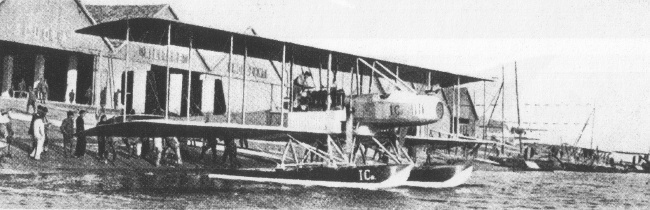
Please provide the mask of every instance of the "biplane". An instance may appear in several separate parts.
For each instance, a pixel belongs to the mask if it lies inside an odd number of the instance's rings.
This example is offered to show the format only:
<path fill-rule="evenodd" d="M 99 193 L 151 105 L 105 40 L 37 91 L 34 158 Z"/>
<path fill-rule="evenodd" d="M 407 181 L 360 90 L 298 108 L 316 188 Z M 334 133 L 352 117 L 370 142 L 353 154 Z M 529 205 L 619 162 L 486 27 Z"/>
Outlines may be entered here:
<path fill-rule="evenodd" d="M 93 35 L 114 39 L 160 45 L 170 45 L 225 53 L 257 58 L 281 63 L 281 98 L 284 106 L 280 109 L 280 125 L 256 125 L 244 124 L 245 112 L 242 108 L 242 123 L 231 123 L 230 103 L 226 107 L 226 122 L 205 122 L 189 121 L 178 121 L 170 120 L 167 106 L 164 118 L 154 119 L 127 118 L 126 111 L 122 121 L 98 126 L 83 132 L 84 135 L 95 136 L 150 137 L 238 138 L 286 142 L 281 159 L 276 168 L 262 169 L 215 169 L 209 173 L 212 178 L 327 186 L 334 187 L 379 188 L 402 186 L 408 184 L 423 187 L 452 187 L 463 183 L 473 171 L 470 165 L 415 168 L 413 162 L 402 146 L 405 141 L 426 144 L 434 140 L 425 138 L 407 138 L 408 127 L 430 124 L 442 119 L 444 103 L 437 97 L 420 94 L 409 84 L 401 79 L 398 73 L 419 72 L 420 80 L 427 81 L 434 77 L 439 78 L 441 87 L 485 80 L 480 78 L 455 74 L 409 65 L 267 38 L 189 24 L 171 20 L 144 18 L 135 18 L 103 23 L 78 30 L 78 33 Z M 320 69 L 325 62 L 329 82 L 322 90 L 307 92 L 306 97 L 311 98 L 304 103 L 310 108 L 295 108 L 292 104 L 297 94 L 291 89 L 292 83 L 284 81 L 288 63 Z M 329 78 L 330 72 L 350 68 L 350 90 L 347 94 Z M 364 87 L 363 76 L 369 77 L 371 82 L 382 83 L 393 87 L 370 93 L 370 88 Z M 368 160 L 368 150 L 382 153 L 383 160 Z M 228 79 L 231 79 L 232 65 L 228 64 Z M 288 76 L 293 79 L 292 68 Z M 304 153 L 297 152 L 297 148 L 303 149 Z M 213 40 L 230 40 L 225 42 L 217 42 Z M 318 157 L 316 162 L 310 156 Z M 317 144 L 326 145 L 319 148 Z"/>

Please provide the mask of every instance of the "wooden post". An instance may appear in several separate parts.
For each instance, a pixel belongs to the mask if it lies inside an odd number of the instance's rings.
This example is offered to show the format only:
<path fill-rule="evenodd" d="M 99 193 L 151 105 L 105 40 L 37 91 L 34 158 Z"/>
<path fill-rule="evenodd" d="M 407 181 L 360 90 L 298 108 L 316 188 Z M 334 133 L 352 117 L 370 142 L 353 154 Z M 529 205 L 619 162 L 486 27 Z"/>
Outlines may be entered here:
<path fill-rule="evenodd" d="M 245 124 L 245 97 L 246 99 L 245 95 L 246 85 L 247 65 L 247 45 L 245 42 L 244 47 L 244 55 L 243 66 L 242 75 L 243 73 L 242 80 L 242 111 L 241 115 L 242 119 L 242 124 Z"/>
<path fill-rule="evenodd" d="M 290 67 L 289 69 L 290 79 L 289 81 L 290 85 L 289 84 L 290 92 L 290 99 L 289 112 L 293 112 L 293 103 L 295 99 L 294 87 L 293 86 L 293 68 L 294 60 L 293 53 L 292 51 Z"/>
<path fill-rule="evenodd" d="M 456 138 L 457 140 L 459 138 L 459 134 L 460 120 L 459 122 L 460 116 L 460 106 L 461 108 L 460 102 L 461 104 L 460 95 L 460 77 L 457 76 L 457 90 L 456 88 L 457 93 L 457 97 L 456 114 L 456 118 L 455 120 L 456 124 L 455 128 Z"/>
<path fill-rule="evenodd" d="M 486 139 L 487 137 L 486 116 L 486 84 L 484 80 L 483 83 L 483 129 L 483 138 L 481 139 Z"/>
<path fill-rule="evenodd" d="M 192 43 L 192 38 L 190 34 L 189 46 L 188 55 L 188 77 L 187 96 L 186 107 L 187 121 L 190 121 L 190 116 L 191 116 L 190 112 L 191 108 L 191 101 L 192 73 L 191 59 Z"/>
<path fill-rule="evenodd" d="M 325 112 L 330 110 L 331 103 L 332 103 L 330 95 L 331 93 L 331 87 L 330 74 L 332 70 L 332 54 L 331 51 L 328 55 L 328 72 L 327 77 L 328 75 L 327 82 L 327 96 Z"/>
<path fill-rule="evenodd" d="M 171 24 L 169 24 L 168 27 L 167 45 L 166 62 L 166 102 L 165 115 L 165 119 L 169 119 L 169 112 L 170 86 L 170 56 L 171 28 Z"/>
<path fill-rule="evenodd" d="M 349 77 L 350 75 L 350 80 L 349 80 L 350 85 L 350 89 L 349 94 L 352 95 L 353 91 L 353 79 L 354 71 L 354 67 L 351 67 Z M 359 68 L 358 61 L 357 59 L 356 69 L 357 68 Z"/>
<path fill-rule="evenodd" d="M 282 70 L 281 77 L 281 82 L 280 95 L 281 99 L 280 116 L 280 127 L 284 127 L 284 93 L 286 89 L 285 86 L 285 81 L 284 76 L 285 72 L 286 60 L 286 44 L 283 45 L 282 54 L 282 65 L 281 72 Z M 289 102 L 289 106 L 291 105 Z"/>
<path fill-rule="evenodd" d="M 359 90 L 356 91 L 360 93 L 358 94 L 363 94 L 363 75 L 361 75 L 361 70 L 359 70 L 361 69 L 357 70 L 357 79 L 359 82 Z"/>
<path fill-rule="evenodd" d="M 96 88 L 96 84 L 95 80 L 97 79 L 98 68 L 99 64 L 102 54 L 102 52 L 99 52 L 99 54 L 95 56 L 94 55 L 94 60 L 92 74 L 91 79 L 92 77 L 92 84 L 91 84 L 93 95 L 92 93 L 91 102 L 94 106 L 95 105 L 99 104 L 101 106 L 100 101 L 101 103 L 101 98 L 98 100 L 97 101 L 98 97 L 96 97 L 96 90 L 99 90 Z M 76 101 L 76 99 L 71 99 L 74 101 L 71 103 L 75 103 Z M 101 92 L 99 93 L 100 97 L 101 97 Z M 101 88 L 98 89 L 101 91 Z M 77 76 L 77 80 L 78 82 L 78 78 Z"/>
<path fill-rule="evenodd" d="M 232 34 L 230 37 L 230 47 L 228 65 L 228 91 L 227 110 L 227 122 L 231 124 L 231 117 L 232 119 L 231 112 L 231 96 L 232 96 L 231 92 L 232 86 L 231 87 L 232 75 L 232 61 L 233 51 L 234 37 Z"/>
<path fill-rule="evenodd" d="M 130 27 L 127 21 L 126 43 L 125 44 L 125 58 L 124 79 L 123 84 L 124 84 L 122 97 L 124 98 L 123 117 L 123 122 L 126 122 L 126 118 L 127 110 L 126 112 L 127 96 L 128 78 L 129 58 L 129 53 Z M 79 93 L 78 89 L 76 93 Z"/>
<path fill-rule="evenodd" d="M 357 94 L 358 96 L 361 92 L 360 81 L 359 82 L 360 78 L 359 80 L 360 74 L 360 70 L 358 67 L 356 70 L 356 80 L 357 88 L 356 86 Z"/>
<path fill-rule="evenodd" d="M 374 70 L 369 73 L 371 73 L 368 86 L 368 93 L 371 93 L 372 91 L 372 86 L 373 82 L 375 75 L 374 77 L 375 73 Z M 374 64 L 373 62 L 373 66 L 374 68 Z"/>
<path fill-rule="evenodd" d="M 430 91 L 432 87 L 432 83 L 431 72 L 427 72 L 427 80 L 428 88 Z"/>
<path fill-rule="evenodd" d="M 373 71 L 371 71 L 371 78 L 370 78 L 368 90 L 369 90 L 368 93 L 372 92 L 371 91 L 371 87 L 372 81 L 374 77 L 375 72 L 374 69 L 376 69 L 375 66 L 376 61 L 372 63 Z"/>

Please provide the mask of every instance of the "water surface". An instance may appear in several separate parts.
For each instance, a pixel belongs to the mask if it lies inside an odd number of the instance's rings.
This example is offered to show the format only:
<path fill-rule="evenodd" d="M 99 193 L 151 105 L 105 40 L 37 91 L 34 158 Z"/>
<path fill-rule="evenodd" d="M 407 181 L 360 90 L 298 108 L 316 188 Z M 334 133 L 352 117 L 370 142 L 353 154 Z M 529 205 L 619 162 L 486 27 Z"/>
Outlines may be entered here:
<path fill-rule="evenodd" d="M 458 187 L 449 189 L 400 188 L 380 190 L 343 189 L 312 186 L 298 186 L 209 179 L 202 174 L 190 172 L 161 175 L 130 172 L 75 173 L 53 174 L 0 175 L 0 205 L 4 208 L 259 208 L 267 209 L 280 208 L 389 208 L 428 209 L 432 208 L 451 209 L 465 208 L 494 209 L 510 208 L 553 209 L 621 208 L 650 209 L 650 174 L 639 174 L 633 173 L 623 174 L 556 172 L 511 172 L 477 171 L 467 183 Z"/>

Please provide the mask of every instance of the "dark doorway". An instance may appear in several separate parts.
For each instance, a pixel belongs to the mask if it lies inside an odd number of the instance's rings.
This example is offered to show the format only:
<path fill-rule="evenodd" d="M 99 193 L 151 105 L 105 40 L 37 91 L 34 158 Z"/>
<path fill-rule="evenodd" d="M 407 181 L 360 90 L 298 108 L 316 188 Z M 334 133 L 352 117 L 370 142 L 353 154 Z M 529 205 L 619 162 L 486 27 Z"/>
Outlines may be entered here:
<path fill-rule="evenodd" d="M 145 101 L 145 113 L 149 114 L 164 115 L 164 111 L 166 106 L 166 84 L 167 80 L 166 73 L 166 68 L 164 67 L 152 65 L 151 70 L 147 72 L 146 100 Z"/>
<path fill-rule="evenodd" d="M 190 112 L 191 116 L 203 115 L 201 108 L 202 99 L 202 80 L 200 80 L 201 73 L 196 72 L 192 72 L 191 77 L 191 85 L 190 108 Z M 188 70 L 183 73 L 182 91 L 181 108 L 181 116 L 187 116 L 187 97 L 188 75 Z"/>
<path fill-rule="evenodd" d="M 48 50 L 46 54 L 44 55 L 45 61 L 44 77 L 46 80 L 48 87 L 48 96 L 47 100 L 55 101 L 59 101 L 61 102 L 65 101 L 65 95 L 67 83 L 67 75 L 68 57 L 72 55 L 71 53 L 56 52 Z"/>
<path fill-rule="evenodd" d="M 78 59 L 77 74 L 77 81 L 75 93 L 75 97 L 78 104 L 93 104 L 93 96 L 95 91 L 92 89 L 94 66 L 94 60 L 93 56 L 89 55 L 77 54 Z M 62 90 L 64 94 L 62 97 L 65 99 L 65 84 Z M 68 75 L 66 71 L 64 75 Z M 129 77 L 133 76 L 129 73 Z"/>
<path fill-rule="evenodd" d="M 4 61 L 4 56 L 9 55 L 13 56 L 13 67 L 12 82 L 12 86 L 14 90 L 19 90 L 21 81 L 24 81 L 24 91 L 29 90 L 29 87 L 33 87 L 33 81 L 36 55 L 35 52 L 39 52 L 38 48 L 32 46 L 14 43 L 4 42 L 0 42 L 0 53 L 2 56 L 2 60 L 0 60 L 0 64 Z M 25 97 L 26 95 L 21 96 Z"/>
<path fill-rule="evenodd" d="M 216 79 L 214 84 L 214 103 L 213 114 L 216 115 L 221 115 L 225 114 L 226 110 L 226 104 L 224 96 L 223 85 L 221 80 L 217 79 Z"/>

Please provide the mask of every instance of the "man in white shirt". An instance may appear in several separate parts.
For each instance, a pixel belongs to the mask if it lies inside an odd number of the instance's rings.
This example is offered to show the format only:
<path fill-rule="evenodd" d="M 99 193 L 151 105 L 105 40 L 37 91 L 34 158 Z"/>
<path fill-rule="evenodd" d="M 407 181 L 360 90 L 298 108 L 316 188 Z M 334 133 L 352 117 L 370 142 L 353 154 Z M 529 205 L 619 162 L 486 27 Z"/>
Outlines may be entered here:
<path fill-rule="evenodd" d="M 38 113 L 33 117 L 35 118 L 33 122 L 33 132 L 32 137 L 36 144 L 36 146 L 33 150 L 29 157 L 31 157 L 37 160 L 40 160 L 41 154 L 42 153 L 45 140 L 45 127 L 44 118 L 47 111 L 47 108 L 40 106 L 38 108 Z"/>

